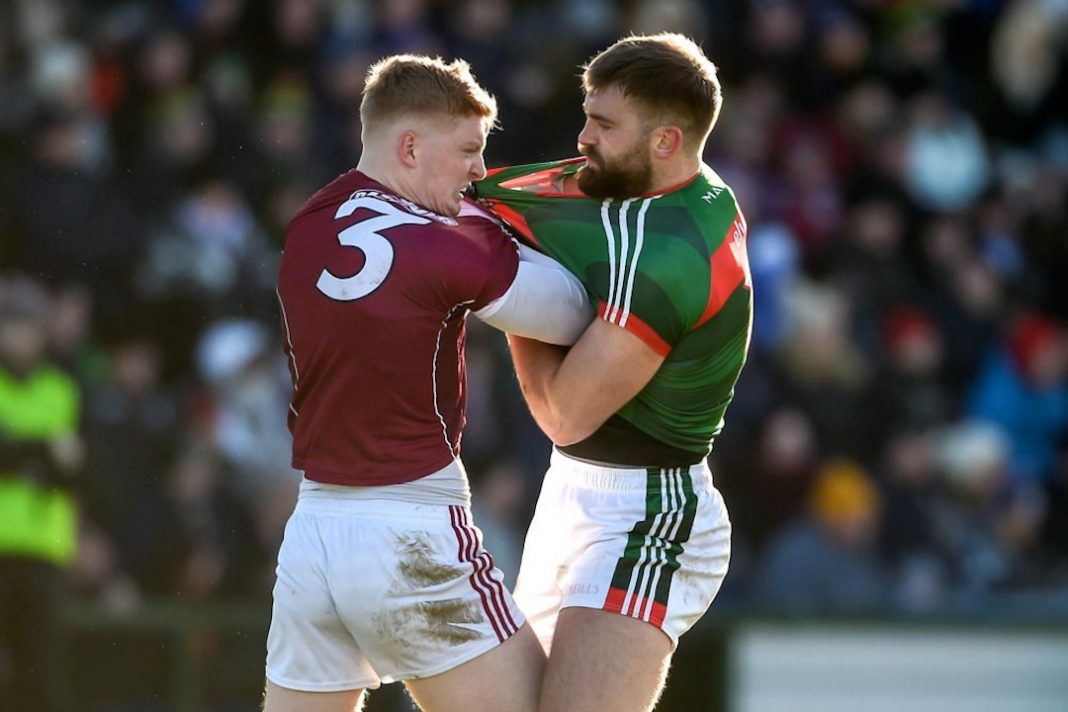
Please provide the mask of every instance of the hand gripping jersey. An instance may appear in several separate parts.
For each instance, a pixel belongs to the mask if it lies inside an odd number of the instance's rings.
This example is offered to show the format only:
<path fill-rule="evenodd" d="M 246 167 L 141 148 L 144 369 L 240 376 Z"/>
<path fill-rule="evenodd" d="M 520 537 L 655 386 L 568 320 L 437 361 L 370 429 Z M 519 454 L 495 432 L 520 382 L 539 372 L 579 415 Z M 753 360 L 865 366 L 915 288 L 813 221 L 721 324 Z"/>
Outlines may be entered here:
<path fill-rule="evenodd" d="M 465 317 L 506 293 L 518 270 L 518 246 L 496 222 L 469 203 L 457 218 L 438 215 L 407 201 L 358 171 L 349 171 L 318 192 L 299 211 L 287 231 L 278 284 L 282 322 L 294 388 L 288 422 L 294 437 L 293 466 L 315 481 L 345 485 L 386 485 L 410 481 L 442 469 L 458 456 L 466 402 Z"/>
<path fill-rule="evenodd" d="M 630 331 L 667 359 L 648 385 L 587 441 L 561 449 L 572 455 L 616 464 L 653 465 L 695 462 L 709 453 L 713 439 L 722 429 L 725 413 L 746 357 L 752 326 L 752 291 L 746 251 L 746 224 L 731 190 L 707 165 L 690 182 L 660 194 L 621 199 L 602 200 L 575 193 L 562 193 L 553 186 L 582 167 L 582 158 L 497 169 L 476 185 L 477 196 L 530 244 L 559 261 L 580 279 L 597 303 L 599 317 Z"/>

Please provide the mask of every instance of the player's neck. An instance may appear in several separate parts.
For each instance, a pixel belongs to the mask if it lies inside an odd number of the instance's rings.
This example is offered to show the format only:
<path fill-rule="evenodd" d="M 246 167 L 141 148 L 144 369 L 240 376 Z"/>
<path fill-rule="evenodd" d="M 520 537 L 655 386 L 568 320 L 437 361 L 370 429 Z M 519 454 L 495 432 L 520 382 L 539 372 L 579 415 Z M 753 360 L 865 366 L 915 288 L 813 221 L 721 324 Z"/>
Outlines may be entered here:
<path fill-rule="evenodd" d="M 659 194 L 673 190 L 693 179 L 701 169 L 701 159 L 698 154 L 679 156 L 677 160 L 667 161 L 659 165 L 654 165 L 653 178 L 649 194 Z"/>
<path fill-rule="evenodd" d="M 390 170 L 388 165 L 364 153 L 357 165 L 356 169 L 373 180 L 381 184 L 394 193 L 410 200 L 415 200 L 415 196 L 411 192 L 398 172 Z"/>

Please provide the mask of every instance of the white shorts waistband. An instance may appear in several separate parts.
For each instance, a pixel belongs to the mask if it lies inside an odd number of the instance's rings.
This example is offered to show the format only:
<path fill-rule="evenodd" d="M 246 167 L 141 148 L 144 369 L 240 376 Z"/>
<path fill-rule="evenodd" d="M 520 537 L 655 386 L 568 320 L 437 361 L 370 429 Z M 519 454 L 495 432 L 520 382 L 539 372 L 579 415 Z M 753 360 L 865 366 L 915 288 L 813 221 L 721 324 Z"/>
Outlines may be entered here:
<path fill-rule="evenodd" d="M 416 503 L 387 499 L 355 499 L 340 497 L 333 497 L 326 493 L 314 492 L 309 495 L 305 493 L 301 493 L 294 511 L 298 513 L 303 512 L 329 516 L 360 517 L 364 519 L 448 522 L 453 518 L 453 510 L 464 510 L 470 520 L 470 508 L 454 505 L 441 505 Z"/>
<path fill-rule="evenodd" d="M 350 486 L 326 484 L 306 479 L 301 482 L 299 498 L 322 498 L 338 500 L 369 500 L 376 501 L 391 500 L 420 505 L 458 505 L 464 507 L 470 507 L 470 490 L 465 469 L 460 459 L 456 459 L 437 471 L 411 481 L 398 484 L 375 486 Z"/>
<path fill-rule="evenodd" d="M 688 472 L 694 483 L 711 479 L 711 474 L 705 459 L 688 467 L 662 468 L 617 467 L 607 464 L 597 464 L 573 458 L 555 448 L 552 452 L 548 477 L 562 476 L 571 484 L 604 491 L 644 491 L 647 487 L 650 474 L 681 472 Z"/>

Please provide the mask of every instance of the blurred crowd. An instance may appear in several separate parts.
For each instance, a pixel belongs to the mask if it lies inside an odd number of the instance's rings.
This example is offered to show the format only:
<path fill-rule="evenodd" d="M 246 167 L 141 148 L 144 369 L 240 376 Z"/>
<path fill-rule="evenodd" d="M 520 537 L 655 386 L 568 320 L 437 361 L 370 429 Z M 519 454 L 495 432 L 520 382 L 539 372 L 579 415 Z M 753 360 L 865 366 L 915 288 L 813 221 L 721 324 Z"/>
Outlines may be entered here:
<path fill-rule="evenodd" d="M 1068 595 L 1068 286 L 1068 3 L 1063 0 L 619 0 L 12 0 L 0 4 L 0 381 L 44 369 L 69 376 L 79 396 L 77 473 L 34 486 L 67 488 L 81 511 L 68 576 L 76 595 L 122 609 L 159 596 L 189 601 L 269 597 L 275 554 L 301 476 L 289 466 L 288 373 L 282 360 L 274 283 L 285 222 L 315 189 L 354 164 L 360 149 L 358 98 L 369 62 L 402 51 L 465 58 L 501 104 L 500 127 L 490 138 L 486 161 L 498 165 L 574 155 L 581 118 L 578 65 L 625 33 L 675 30 L 696 38 L 720 69 L 725 105 L 705 158 L 733 187 L 747 216 L 757 316 L 751 354 L 710 461 L 734 522 L 734 556 L 720 604 L 759 611 L 928 613 L 989 610 L 1015 600 L 1040 611 Z M 500 334 L 473 322 L 469 339 L 469 427 L 462 446 L 486 543 L 512 580 L 549 447 L 525 412 Z M 20 472 L 11 443 L 25 436 L 0 429 L 0 466 Z M 72 451 L 69 432 L 40 434 L 52 453 Z"/>

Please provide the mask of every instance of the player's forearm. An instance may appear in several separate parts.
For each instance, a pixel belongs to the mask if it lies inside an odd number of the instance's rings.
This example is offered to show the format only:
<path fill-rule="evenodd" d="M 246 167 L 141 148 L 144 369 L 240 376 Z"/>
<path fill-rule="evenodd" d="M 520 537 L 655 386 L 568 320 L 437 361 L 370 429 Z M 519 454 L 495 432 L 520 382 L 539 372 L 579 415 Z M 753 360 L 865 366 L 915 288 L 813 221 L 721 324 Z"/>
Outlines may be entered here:
<path fill-rule="evenodd" d="M 560 369 L 566 353 L 562 348 L 534 340 L 510 334 L 508 338 L 517 377 L 525 400 L 531 413 L 539 427 L 557 445 L 567 445 L 580 440 L 571 433 L 557 392 Z"/>
<path fill-rule="evenodd" d="M 651 380 L 665 358 L 622 328 L 603 320 L 595 320 L 567 354 L 561 349 L 538 342 L 516 337 L 509 337 L 516 370 L 525 397 L 538 426 L 558 445 L 570 445 L 589 437 L 613 414 L 639 393 Z"/>

